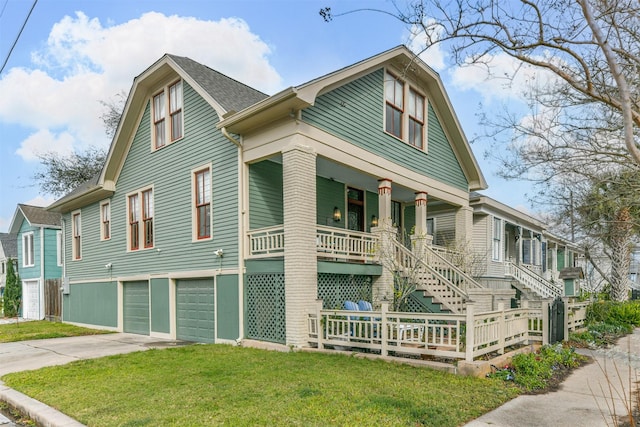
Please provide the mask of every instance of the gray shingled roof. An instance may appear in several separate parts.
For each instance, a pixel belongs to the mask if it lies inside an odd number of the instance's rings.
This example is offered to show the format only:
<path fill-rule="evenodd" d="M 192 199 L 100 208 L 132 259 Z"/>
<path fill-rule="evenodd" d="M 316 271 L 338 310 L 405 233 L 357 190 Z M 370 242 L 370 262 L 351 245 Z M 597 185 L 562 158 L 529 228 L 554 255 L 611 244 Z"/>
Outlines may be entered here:
<path fill-rule="evenodd" d="M 0 233 L 0 244 L 2 247 L 4 254 L 6 258 L 13 258 L 13 259 L 17 258 L 17 235 L 15 234 L 4 233 Z"/>
<path fill-rule="evenodd" d="M 51 212 L 47 211 L 45 208 L 41 207 L 19 204 L 19 206 L 26 219 L 28 220 L 30 224 L 58 226 L 61 226 L 61 216 L 59 213 Z"/>
<path fill-rule="evenodd" d="M 268 95 L 250 87 L 218 72 L 189 58 L 172 55 L 167 55 L 174 61 L 199 84 L 227 111 L 240 111 L 268 97 Z"/>

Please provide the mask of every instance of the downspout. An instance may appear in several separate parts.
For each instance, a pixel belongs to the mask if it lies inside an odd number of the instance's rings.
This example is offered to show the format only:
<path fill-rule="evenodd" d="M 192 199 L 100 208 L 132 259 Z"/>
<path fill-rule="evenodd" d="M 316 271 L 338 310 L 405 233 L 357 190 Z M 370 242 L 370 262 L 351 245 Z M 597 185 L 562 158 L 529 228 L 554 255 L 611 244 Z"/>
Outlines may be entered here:
<path fill-rule="evenodd" d="M 238 342 L 244 338 L 244 275 L 245 271 L 244 258 L 245 239 L 244 220 L 245 215 L 244 192 L 244 166 L 242 142 L 230 135 L 225 126 L 221 130 L 223 136 L 236 145 L 238 150 L 238 221 L 239 225 L 238 234 L 238 285 L 239 331 Z"/>
<path fill-rule="evenodd" d="M 44 319 L 44 303 L 45 269 L 44 246 L 44 227 L 40 226 L 40 265 L 41 273 L 39 287 L 39 300 L 38 311 L 39 320 Z"/>

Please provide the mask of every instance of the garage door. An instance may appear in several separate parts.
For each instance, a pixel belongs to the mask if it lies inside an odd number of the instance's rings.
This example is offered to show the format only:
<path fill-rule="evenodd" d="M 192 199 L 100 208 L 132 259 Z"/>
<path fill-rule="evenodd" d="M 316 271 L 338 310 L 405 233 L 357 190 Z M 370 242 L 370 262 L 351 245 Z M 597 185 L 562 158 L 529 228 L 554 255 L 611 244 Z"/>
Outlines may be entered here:
<path fill-rule="evenodd" d="M 213 279 L 198 279 L 196 280 L 179 280 L 176 284 L 176 295 L 177 303 L 176 312 L 177 320 L 176 324 L 177 328 L 177 338 L 182 340 L 199 342 L 214 343 L 214 329 L 215 325 L 214 308 L 215 304 Z"/>
<path fill-rule="evenodd" d="M 149 309 L 149 288 L 147 280 L 138 282 L 127 282 L 123 284 L 124 292 L 124 332 L 146 335 L 150 334 Z"/>

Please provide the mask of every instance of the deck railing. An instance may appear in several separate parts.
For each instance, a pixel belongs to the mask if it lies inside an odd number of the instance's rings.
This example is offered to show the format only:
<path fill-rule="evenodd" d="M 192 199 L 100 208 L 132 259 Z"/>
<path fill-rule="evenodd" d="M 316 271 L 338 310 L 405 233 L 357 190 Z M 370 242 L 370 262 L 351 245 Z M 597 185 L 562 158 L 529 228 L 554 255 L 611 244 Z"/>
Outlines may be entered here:
<path fill-rule="evenodd" d="M 322 310 L 322 301 L 318 301 L 316 309 L 308 316 L 309 342 L 321 348 L 328 346 L 338 349 L 366 349 L 376 351 L 383 355 L 421 355 L 452 359 L 462 359 L 469 361 L 493 352 L 502 354 L 507 347 L 534 342 L 548 343 L 548 303 L 539 308 L 501 309 L 489 312 L 475 313 L 473 306 L 468 306 L 465 314 L 449 314 L 388 312 L 388 303 L 383 303 L 380 311 Z M 567 305 L 569 332 L 584 325 L 584 314 L 589 303 L 575 303 Z"/>
<path fill-rule="evenodd" d="M 554 298 L 562 296 L 563 292 L 561 288 L 547 281 L 532 271 L 526 268 L 523 268 L 509 261 L 504 263 L 505 267 L 505 275 L 513 277 L 519 282 L 541 296 L 547 298 L 551 297 Z"/>
<path fill-rule="evenodd" d="M 379 239 L 376 235 L 333 227 L 318 226 L 316 230 L 316 244 L 318 257 L 359 262 L 375 262 L 376 252 Z M 268 227 L 252 230 L 247 233 L 249 242 L 248 247 L 248 257 L 253 259 L 260 258 L 280 257 L 284 255 L 285 243 L 284 228 L 281 224 L 273 227 Z"/>

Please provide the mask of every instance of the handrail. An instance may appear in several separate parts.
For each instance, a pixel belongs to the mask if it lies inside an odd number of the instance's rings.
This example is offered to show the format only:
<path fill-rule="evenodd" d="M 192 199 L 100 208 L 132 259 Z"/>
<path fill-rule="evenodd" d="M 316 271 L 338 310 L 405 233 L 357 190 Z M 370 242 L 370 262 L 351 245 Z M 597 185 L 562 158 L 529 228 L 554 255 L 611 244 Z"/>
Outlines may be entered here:
<path fill-rule="evenodd" d="M 505 261 L 505 274 L 514 278 L 525 286 L 528 287 L 540 295 L 546 298 L 553 297 L 551 298 L 561 297 L 563 293 L 561 289 L 542 278 L 526 268 L 523 268 L 509 261 Z"/>
<path fill-rule="evenodd" d="M 416 269 L 420 272 L 429 275 L 425 278 L 422 274 L 418 274 L 419 284 L 425 287 L 439 302 L 454 313 L 459 313 L 463 311 L 464 307 L 464 302 L 468 299 L 468 295 L 448 278 L 439 271 L 417 257 L 394 238 L 391 241 L 396 254 L 396 258 L 399 262 L 401 267 L 407 270 Z M 437 282 L 434 285 L 433 281 Z"/>
<path fill-rule="evenodd" d="M 425 248 L 428 254 L 437 259 L 441 263 L 445 265 L 445 270 L 447 274 L 452 275 L 453 283 L 462 283 L 464 288 L 468 288 L 469 285 L 474 288 L 484 288 L 479 283 L 468 274 L 445 257 L 440 254 L 441 250 L 435 250 L 431 247 L 427 246 Z M 427 263 L 435 268 L 438 268 L 438 264 L 432 261 L 434 260 L 428 257 Z"/>

